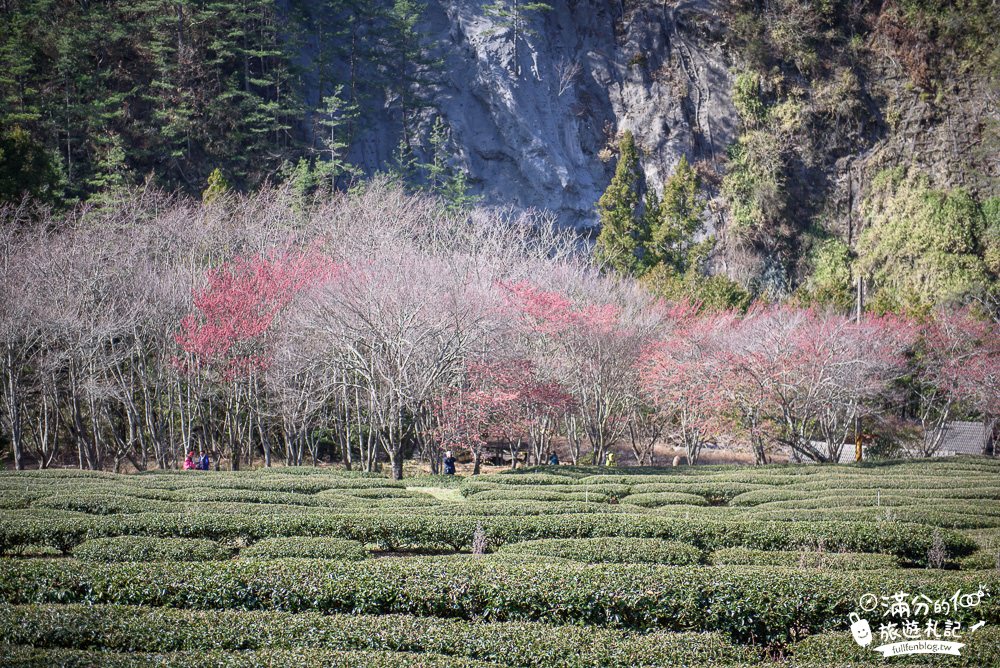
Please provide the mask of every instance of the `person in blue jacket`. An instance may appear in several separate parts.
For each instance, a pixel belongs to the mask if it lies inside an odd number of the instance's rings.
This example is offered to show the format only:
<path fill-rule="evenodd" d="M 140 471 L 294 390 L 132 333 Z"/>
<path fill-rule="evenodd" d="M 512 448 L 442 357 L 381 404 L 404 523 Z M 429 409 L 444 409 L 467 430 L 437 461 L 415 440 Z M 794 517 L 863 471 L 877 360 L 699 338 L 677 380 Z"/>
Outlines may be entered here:
<path fill-rule="evenodd" d="M 451 451 L 446 451 L 445 456 L 443 461 L 444 467 L 444 473 L 447 475 L 455 475 L 456 471 L 456 466 L 455 468 L 456 460 Z"/>
<path fill-rule="evenodd" d="M 549 456 L 548 460 L 548 464 L 554 466 L 558 466 L 560 462 L 557 453 L 554 451 L 552 451 Z"/>

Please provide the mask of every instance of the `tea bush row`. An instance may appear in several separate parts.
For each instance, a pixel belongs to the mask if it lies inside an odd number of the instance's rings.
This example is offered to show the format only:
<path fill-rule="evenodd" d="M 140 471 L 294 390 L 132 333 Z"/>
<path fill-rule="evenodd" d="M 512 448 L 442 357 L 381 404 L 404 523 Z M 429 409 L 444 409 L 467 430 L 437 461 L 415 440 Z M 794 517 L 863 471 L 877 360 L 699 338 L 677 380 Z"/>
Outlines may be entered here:
<path fill-rule="evenodd" d="M 640 634 L 605 628 L 548 625 L 536 622 L 472 622 L 464 620 L 402 615 L 336 615 L 251 611 L 192 610 L 108 605 L 89 606 L 73 605 L 31 605 L 0 608 L 0 636 L 16 644 L 52 648 L 93 648 L 120 652 L 143 651 L 241 650 L 321 648 L 332 650 L 386 650 L 454 655 L 526 668 L 628 668 L 641 665 L 687 665 L 692 663 L 753 661 L 760 658 L 760 650 L 750 646 L 736 645 L 720 633 L 679 633 L 659 632 Z"/>
<path fill-rule="evenodd" d="M 720 631 L 738 641 L 772 645 L 790 642 L 806 634 L 841 628 L 861 592 L 917 591 L 930 597 L 951 596 L 955 589 L 997 591 L 1000 574 L 981 571 L 968 574 L 918 570 L 831 572 L 780 568 L 671 566 L 619 564 L 588 565 L 562 561 L 554 564 L 509 560 L 499 557 L 419 557 L 343 562 L 303 560 L 205 562 L 189 564 L 153 563 L 98 564 L 68 560 L 9 560 L 0 576 L 0 603 L 47 603 L 118 604 L 210 609 L 224 608 L 366 614 L 404 614 L 498 621 L 530 620 L 558 624 L 605 625 L 637 630 Z M 992 625 L 1000 621 L 1000 601 L 988 597 L 978 608 L 961 611 L 962 623 L 983 619 Z"/>
<path fill-rule="evenodd" d="M 123 562 L 136 561 L 140 562 L 159 561 L 178 562 L 219 560 L 230 558 L 231 552 L 213 541 L 201 539 L 173 538 L 162 538 L 142 536 L 119 536 L 88 540 L 73 550 L 73 556 L 84 561 L 115 562 Z"/>
<path fill-rule="evenodd" d="M 539 540 L 505 545 L 500 549 L 500 553 L 519 553 L 540 555 L 591 563 L 646 563 L 672 565 L 697 564 L 702 561 L 702 552 L 693 546 L 685 543 L 655 539 L 614 537 L 616 538 L 594 538 Z"/>
<path fill-rule="evenodd" d="M 812 548 L 822 544 L 826 550 L 891 554 L 918 563 L 924 562 L 933 537 L 925 526 L 894 522 L 783 522 L 711 520 L 688 521 L 682 518 L 644 515 L 586 513 L 530 516 L 446 516 L 371 512 L 364 515 L 321 514 L 267 515 L 174 514 L 149 513 L 124 516 L 40 519 L 35 517 L 17 518 L 13 511 L 0 520 L 0 547 L 7 551 L 22 545 L 47 545 L 67 553 L 86 538 L 121 535 L 203 538 L 248 543 L 264 538 L 284 536 L 324 536 L 350 539 L 391 549 L 400 547 L 468 549 L 477 526 L 483 527 L 492 546 L 515 542 L 554 538 L 623 537 L 670 539 L 692 544 L 706 551 L 741 546 L 770 550 Z M 977 549 L 977 542 L 957 531 L 941 529 L 939 533 L 951 558 L 969 555 Z"/>
<path fill-rule="evenodd" d="M 738 565 L 823 568 L 842 571 L 861 570 L 874 570 L 893 569 L 898 567 L 897 559 L 889 555 L 811 551 L 764 551 L 738 547 L 722 549 L 712 553 L 710 557 L 711 563 L 718 565 Z"/>
<path fill-rule="evenodd" d="M 292 558 L 330 559 L 348 561 L 356 561 L 366 559 L 371 556 L 360 542 L 344 539 L 321 537 L 283 537 L 265 539 L 241 550 L 240 558 L 274 559 Z"/>
<path fill-rule="evenodd" d="M 0 668 L 95 668 L 192 668 L 328 668 L 333 665 L 339 668 L 445 668 L 497 668 L 498 664 L 437 655 L 388 652 L 345 652 L 320 649 L 247 651 L 224 652 L 216 651 L 181 652 L 164 654 L 154 653 L 119 653 L 85 650 L 45 649 L 0 646 L 4 650 L 0 657 Z"/>

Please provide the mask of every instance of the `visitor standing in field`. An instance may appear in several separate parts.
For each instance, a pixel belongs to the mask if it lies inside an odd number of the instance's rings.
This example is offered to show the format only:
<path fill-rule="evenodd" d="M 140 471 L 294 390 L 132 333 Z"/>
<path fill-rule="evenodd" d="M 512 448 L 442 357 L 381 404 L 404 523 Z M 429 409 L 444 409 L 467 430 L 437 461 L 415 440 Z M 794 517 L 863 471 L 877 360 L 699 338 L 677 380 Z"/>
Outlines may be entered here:
<path fill-rule="evenodd" d="M 608 452 L 606 458 L 606 467 L 613 467 L 616 465 L 615 456 L 613 452 Z"/>
<path fill-rule="evenodd" d="M 199 469 L 205 471 L 210 470 L 210 459 L 208 453 L 204 453 L 201 458 L 200 461 Z"/>
<path fill-rule="evenodd" d="M 447 475 L 453 475 L 457 472 L 455 467 L 456 461 L 451 451 L 445 451 L 445 457 L 443 461 L 444 467 L 444 473 Z"/>
<path fill-rule="evenodd" d="M 548 460 L 548 464 L 554 466 L 558 466 L 560 462 L 557 453 L 554 451 L 550 453 Z"/>
<path fill-rule="evenodd" d="M 189 451 L 184 461 L 183 466 L 184 470 L 191 470 L 195 469 L 194 455 L 194 451 Z"/>

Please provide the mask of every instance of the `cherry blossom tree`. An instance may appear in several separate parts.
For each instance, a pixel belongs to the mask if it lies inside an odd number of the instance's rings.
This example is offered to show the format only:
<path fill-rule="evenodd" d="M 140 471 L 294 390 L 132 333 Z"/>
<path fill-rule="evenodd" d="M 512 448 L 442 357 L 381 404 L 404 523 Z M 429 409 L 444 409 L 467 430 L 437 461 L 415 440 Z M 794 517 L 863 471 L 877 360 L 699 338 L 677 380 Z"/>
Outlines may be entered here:
<path fill-rule="evenodd" d="M 983 416 L 989 439 L 992 423 L 1000 412 L 1000 327 L 994 322 L 977 318 L 969 309 L 937 311 L 931 320 L 922 327 L 913 385 L 916 397 L 915 414 L 921 425 L 921 440 L 917 445 L 918 453 L 924 456 L 932 455 L 941 447 L 947 424 L 954 416 L 957 408 L 971 410 Z M 984 443 L 984 449 L 988 449 L 991 443 Z"/>
<path fill-rule="evenodd" d="M 270 465 L 270 448 L 261 423 L 262 403 L 261 374 L 270 368 L 274 360 L 274 343 L 277 333 L 279 316 L 299 293 L 333 279 L 338 270 L 330 259 L 313 250 L 286 250 L 265 255 L 239 256 L 206 273 L 206 286 L 196 291 L 193 298 L 194 311 L 181 320 L 176 342 L 185 355 L 175 361 L 187 374 L 200 374 L 221 389 L 225 398 L 223 422 L 233 469 L 239 469 L 241 444 L 250 443 L 255 430 L 263 447 L 266 465 Z M 302 406 L 285 392 L 280 395 L 279 405 L 285 408 L 283 430 L 287 445 L 295 453 L 291 460 L 300 462 L 302 437 L 301 421 L 291 416 Z M 284 355 L 282 360 L 289 363 L 289 355 Z M 277 383 L 281 389 L 287 390 L 287 386 Z"/>
<path fill-rule="evenodd" d="M 682 306 L 672 309 L 672 327 L 667 335 L 646 350 L 641 361 L 643 388 L 666 418 L 665 431 L 670 441 L 684 449 L 688 464 L 697 464 L 703 446 L 714 439 L 724 425 L 722 417 L 726 410 L 724 387 L 729 378 L 725 355 L 716 335 L 720 326 L 727 320 L 713 316 L 698 317 L 691 306 Z"/>
<path fill-rule="evenodd" d="M 878 410 L 878 401 L 904 372 L 907 352 L 913 341 L 913 328 L 901 318 L 868 316 L 859 322 L 840 314 L 787 307 L 773 307 L 750 312 L 738 325 L 741 335 L 731 359 L 734 368 L 748 380 L 737 387 L 748 394 L 734 401 L 751 421 L 750 429 L 769 429 L 771 438 L 791 449 L 794 455 L 820 461 L 837 461 L 846 438 L 858 420 Z M 763 407 L 763 415 L 749 414 L 746 409 L 754 402 Z"/>
<path fill-rule="evenodd" d="M 615 284 L 597 282 L 585 276 L 574 287 L 580 295 L 574 301 L 567 293 L 543 289 L 527 281 L 503 284 L 509 311 L 522 331 L 522 337 L 537 341 L 532 354 L 551 376 L 559 380 L 573 397 L 580 423 L 590 443 L 593 461 L 603 462 L 610 448 L 621 439 L 627 428 L 630 407 L 638 395 L 638 358 L 657 328 L 661 314 L 653 305 L 652 300 L 629 290 L 615 290 Z"/>

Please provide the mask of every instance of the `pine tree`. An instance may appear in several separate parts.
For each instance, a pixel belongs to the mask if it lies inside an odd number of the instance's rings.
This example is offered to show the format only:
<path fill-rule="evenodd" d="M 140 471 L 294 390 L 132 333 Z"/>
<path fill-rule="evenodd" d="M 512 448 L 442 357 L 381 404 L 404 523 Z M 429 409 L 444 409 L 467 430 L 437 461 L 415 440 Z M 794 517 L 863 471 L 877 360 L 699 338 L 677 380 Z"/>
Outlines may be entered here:
<path fill-rule="evenodd" d="M 658 263 L 659 259 L 653 251 L 652 244 L 653 232 L 658 229 L 662 215 L 662 205 L 654 189 L 648 188 L 645 198 L 640 226 L 638 231 L 639 237 L 640 262 L 639 271 L 644 272 Z"/>
<path fill-rule="evenodd" d="M 345 99 L 342 85 L 336 87 L 332 95 L 323 98 L 324 107 L 317 123 L 323 127 L 323 161 L 316 164 L 316 171 L 318 176 L 327 180 L 331 191 L 338 188 L 338 180 L 342 175 L 349 178 L 358 176 L 362 173 L 359 168 L 347 160 L 347 154 L 350 148 L 349 129 L 359 116 L 358 107 Z"/>
<path fill-rule="evenodd" d="M 600 262 L 626 274 L 635 274 L 638 268 L 638 251 L 641 233 L 641 222 L 636 218 L 641 180 L 637 151 L 632 133 L 625 130 L 619 143 L 619 157 L 614 177 L 598 202 L 598 210 L 601 226 L 601 230 L 596 243 L 595 254 Z"/>
<path fill-rule="evenodd" d="M 219 168 L 215 168 L 209 175 L 207 182 L 207 186 L 202 193 L 202 199 L 205 204 L 209 205 L 225 197 L 230 189 L 230 185 Z"/>
<path fill-rule="evenodd" d="M 647 251 L 653 264 L 662 263 L 668 266 L 678 273 L 684 273 L 687 269 L 689 253 L 695 242 L 695 237 L 702 229 L 701 213 L 704 206 L 700 193 L 700 181 L 696 172 L 683 155 L 673 173 L 664 185 L 659 218 L 651 229 L 651 244 Z"/>

